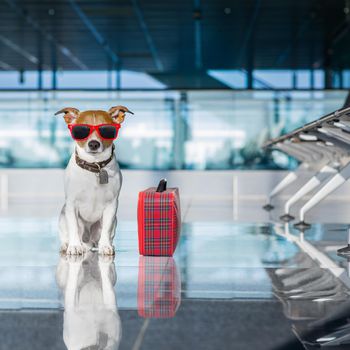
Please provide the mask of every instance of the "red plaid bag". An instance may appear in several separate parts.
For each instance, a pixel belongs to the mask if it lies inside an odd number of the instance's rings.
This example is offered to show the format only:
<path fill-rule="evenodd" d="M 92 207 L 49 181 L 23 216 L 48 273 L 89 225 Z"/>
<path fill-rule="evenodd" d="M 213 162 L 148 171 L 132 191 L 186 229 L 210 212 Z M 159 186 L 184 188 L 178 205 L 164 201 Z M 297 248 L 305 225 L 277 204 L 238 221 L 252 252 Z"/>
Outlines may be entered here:
<path fill-rule="evenodd" d="M 139 193 L 138 206 L 138 224 L 139 246 L 139 251 L 141 255 L 158 256 L 172 256 L 176 248 L 180 232 L 180 204 L 178 188 L 172 188 L 166 189 L 166 180 L 162 179 L 157 188 L 153 187 Z"/>
<path fill-rule="evenodd" d="M 181 279 L 174 260 L 172 257 L 148 257 L 140 256 L 139 261 L 138 290 L 138 313 L 141 317 L 150 318 L 169 318 L 174 317 L 181 302 Z"/>

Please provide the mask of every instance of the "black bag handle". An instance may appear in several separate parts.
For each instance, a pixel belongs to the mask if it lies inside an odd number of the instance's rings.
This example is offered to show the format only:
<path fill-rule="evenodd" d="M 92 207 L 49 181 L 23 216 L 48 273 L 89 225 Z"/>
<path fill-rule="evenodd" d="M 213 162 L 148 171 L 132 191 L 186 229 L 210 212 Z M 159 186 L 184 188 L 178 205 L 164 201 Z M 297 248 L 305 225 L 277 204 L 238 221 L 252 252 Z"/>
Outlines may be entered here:
<path fill-rule="evenodd" d="M 166 191 L 167 187 L 167 181 L 164 177 L 164 179 L 161 179 L 156 190 L 156 192 L 162 192 Z"/>

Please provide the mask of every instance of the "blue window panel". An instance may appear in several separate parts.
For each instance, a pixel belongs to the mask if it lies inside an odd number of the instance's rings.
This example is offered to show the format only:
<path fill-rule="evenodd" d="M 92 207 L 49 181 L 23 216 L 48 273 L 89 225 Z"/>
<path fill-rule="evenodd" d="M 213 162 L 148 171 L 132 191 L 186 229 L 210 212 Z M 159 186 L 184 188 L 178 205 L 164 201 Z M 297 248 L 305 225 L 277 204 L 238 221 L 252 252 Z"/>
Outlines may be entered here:
<path fill-rule="evenodd" d="M 112 88 L 116 88 L 116 72 L 100 71 L 57 71 L 57 89 L 105 89 L 109 88 L 108 84 L 109 78 L 109 74 L 111 74 L 111 78 Z M 2 71 L 0 74 L 0 89 L 38 89 L 38 71 L 27 71 L 23 73 L 23 83 L 20 82 L 20 73 L 16 71 Z M 130 71 L 121 71 L 121 88 L 126 89 L 165 89 L 166 85 L 160 82 L 146 73 Z M 42 87 L 46 89 L 52 88 L 52 71 L 42 71 Z"/>
<path fill-rule="evenodd" d="M 297 70 L 296 73 L 297 82 L 296 83 L 298 89 L 310 89 L 311 87 L 311 78 L 312 70 Z"/>
<path fill-rule="evenodd" d="M 293 72 L 290 70 L 260 70 L 258 69 L 253 71 L 253 88 L 274 88 L 289 89 L 293 88 Z"/>
<path fill-rule="evenodd" d="M 239 89 L 243 89 L 247 87 L 247 80 L 246 73 L 240 70 L 208 70 L 207 73 L 208 75 L 229 87 Z"/>
<path fill-rule="evenodd" d="M 323 89 L 325 87 L 324 83 L 325 75 L 323 70 L 319 70 L 319 69 L 314 71 L 314 88 L 319 89 Z"/>
<path fill-rule="evenodd" d="M 342 74 L 343 76 L 343 87 L 346 88 L 350 88 L 350 70 L 343 70 Z"/>
<path fill-rule="evenodd" d="M 109 88 L 108 83 L 110 73 L 111 77 L 112 88 L 116 88 L 116 72 L 114 71 L 110 72 L 106 71 L 66 71 L 64 72 L 60 72 L 58 76 L 58 88 L 65 89 L 73 88 L 104 89 Z M 121 88 L 126 89 L 164 89 L 166 86 L 146 73 L 130 71 L 121 71 Z"/>
<path fill-rule="evenodd" d="M 20 81 L 20 73 L 16 71 L 2 71 L 0 74 L 0 89 L 37 89 L 38 85 L 38 71 L 27 71 L 22 74 L 24 79 L 22 84 Z M 42 72 L 42 78 L 43 88 L 51 88 L 51 73 L 46 71 L 47 72 Z"/>

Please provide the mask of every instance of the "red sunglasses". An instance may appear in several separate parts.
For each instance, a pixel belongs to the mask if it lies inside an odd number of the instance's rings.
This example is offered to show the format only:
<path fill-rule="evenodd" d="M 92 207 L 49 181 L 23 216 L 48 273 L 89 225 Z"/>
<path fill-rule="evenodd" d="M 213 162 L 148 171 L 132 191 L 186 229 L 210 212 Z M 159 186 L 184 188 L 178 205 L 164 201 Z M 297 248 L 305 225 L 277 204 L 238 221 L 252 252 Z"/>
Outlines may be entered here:
<path fill-rule="evenodd" d="M 87 139 L 95 130 L 101 138 L 105 140 L 113 140 L 117 138 L 119 130 L 121 126 L 120 124 L 101 124 L 97 125 L 83 124 L 67 124 L 70 131 L 71 135 L 73 139 L 81 141 Z"/>

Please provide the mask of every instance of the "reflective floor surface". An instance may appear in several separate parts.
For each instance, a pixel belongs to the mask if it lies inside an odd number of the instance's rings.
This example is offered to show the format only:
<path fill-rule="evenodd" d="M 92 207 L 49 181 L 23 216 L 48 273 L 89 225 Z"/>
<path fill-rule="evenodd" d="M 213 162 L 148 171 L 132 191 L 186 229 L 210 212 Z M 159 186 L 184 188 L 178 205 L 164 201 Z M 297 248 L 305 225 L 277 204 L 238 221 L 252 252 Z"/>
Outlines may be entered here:
<path fill-rule="evenodd" d="M 116 259 L 99 257 L 95 252 L 79 258 L 60 257 L 58 253 L 57 216 L 21 215 L 2 215 L 0 219 L 0 349 L 194 349 L 228 349 L 291 350 L 321 348 L 328 349 L 350 349 L 350 281 L 347 261 L 336 254 L 336 250 L 345 245 L 347 224 L 314 224 L 310 230 L 302 234 L 288 226 L 269 219 L 259 222 L 237 222 L 230 220 L 206 221 L 205 218 L 183 223 L 181 238 L 174 258 L 160 257 L 140 257 L 138 253 L 136 221 L 120 219 L 115 240 Z"/>

